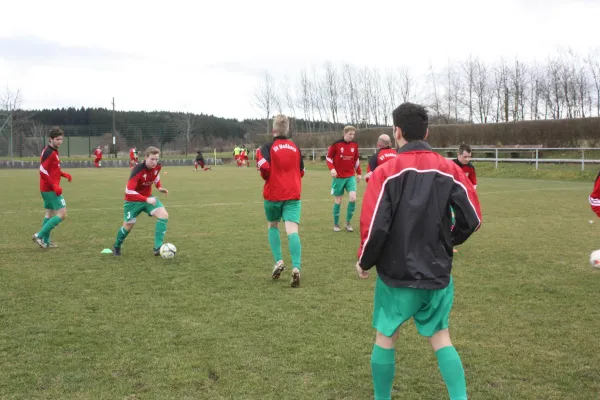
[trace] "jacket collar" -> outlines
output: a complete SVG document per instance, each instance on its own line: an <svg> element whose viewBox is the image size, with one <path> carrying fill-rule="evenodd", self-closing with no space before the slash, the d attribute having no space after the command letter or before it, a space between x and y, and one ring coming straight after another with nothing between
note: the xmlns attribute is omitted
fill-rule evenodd
<svg viewBox="0 0 600 400"><path fill-rule="evenodd" d="M416 151L432 151L431 147L427 142L419 140L417 140L409 142L402 147L398 149L397 148L397 153L400 154L405 152Z"/></svg>

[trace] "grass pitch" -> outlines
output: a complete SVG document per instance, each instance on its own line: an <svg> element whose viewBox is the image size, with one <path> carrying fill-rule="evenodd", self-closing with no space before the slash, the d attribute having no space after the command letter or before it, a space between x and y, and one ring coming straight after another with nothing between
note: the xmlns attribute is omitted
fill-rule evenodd
<svg viewBox="0 0 600 400"><path fill-rule="evenodd" d="M30 239L43 220L37 170L0 170L3 195L0 199L1 246L0 257L0 399L369 399L372 395L369 360L375 333L370 326L374 278L358 280L353 269L359 242L358 219L364 183L360 183L354 233L332 233L330 178L323 166L310 166L304 181L301 235L303 250L303 276L300 290L289 288L289 269L278 283L270 280L272 264L262 203L262 181L254 168L215 167L211 172L195 172L189 167L165 167L161 178L171 194L162 200L171 215L166 240L178 246L177 258L168 261L152 256L154 220L142 215L124 245L121 259L99 254L103 248L111 247L123 217L122 202L129 169L72 169L73 183L63 182L69 217L51 234L59 249L41 250ZM592 182L544 181L482 177L478 187L483 215L483 228L458 250L454 266L456 299L451 319L451 335L464 363L470 399L598 399L600 395L600 342L597 335L600 317L600 271L592 271L588 261L589 252L600 247L599 223L587 204ZM410 322L402 328L398 344L394 399L447 399L432 351ZM291 261L282 228L282 244L287 264Z"/></svg>

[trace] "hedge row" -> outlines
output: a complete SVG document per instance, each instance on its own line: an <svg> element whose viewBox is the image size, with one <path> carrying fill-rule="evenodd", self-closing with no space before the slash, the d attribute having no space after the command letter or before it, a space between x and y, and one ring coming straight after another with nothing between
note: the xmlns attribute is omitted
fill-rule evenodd
<svg viewBox="0 0 600 400"><path fill-rule="evenodd" d="M454 147L461 143L479 146L517 146L568 147L600 147L600 118L573 119L524 121L506 123L478 124L431 125L428 141L433 147ZM342 138L342 132L331 132L327 133L295 133L293 139L301 148L322 148L327 147L334 141ZM356 140L361 147L375 147L378 136L383 133L391 134L392 128L375 128L371 129L361 129L357 132Z"/></svg>

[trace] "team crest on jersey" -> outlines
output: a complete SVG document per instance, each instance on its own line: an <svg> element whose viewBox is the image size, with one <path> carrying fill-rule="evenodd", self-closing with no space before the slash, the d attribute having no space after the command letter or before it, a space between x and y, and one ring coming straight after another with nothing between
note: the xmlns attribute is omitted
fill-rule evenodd
<svg viewBox="0 0 600 400"><path fill-rule="evenodd" d="M147 174L146 173L143 175L143 179L146 179L147 178Z"/></svg>
<svg viewBox="0 0 600 400"><path fill-rule="evenodd" d="M353 153L354 152L354 148L351 148L351 152Z"/></svg>
<svg viewBox="0 0 600 400"><path fill-rule="evenodd" d="M344 151L344 148L343 147L340 149L341 153L345 152Z"/></svg>
<svg viewBox="0 0 600 400"><path fill-rule="evenodd" d="M156 169L154 172L155 177L157 175L158 173L158 172Z"/></svg>

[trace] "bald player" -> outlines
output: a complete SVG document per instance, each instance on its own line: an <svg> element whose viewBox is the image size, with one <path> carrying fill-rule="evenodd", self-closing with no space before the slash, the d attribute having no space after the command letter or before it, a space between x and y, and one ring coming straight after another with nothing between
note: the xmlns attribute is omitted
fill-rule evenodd
<svg viewBox="0 0 600 400"><path fill-rule="evenodd" d="M380 165L396 157L397 154L396 149L391 148L391 141L390 136L386 134L383 134L378 137L377 145L378 151L370 157L367 167L367 173L364 181L368 182L374 170Z"/></svg>

